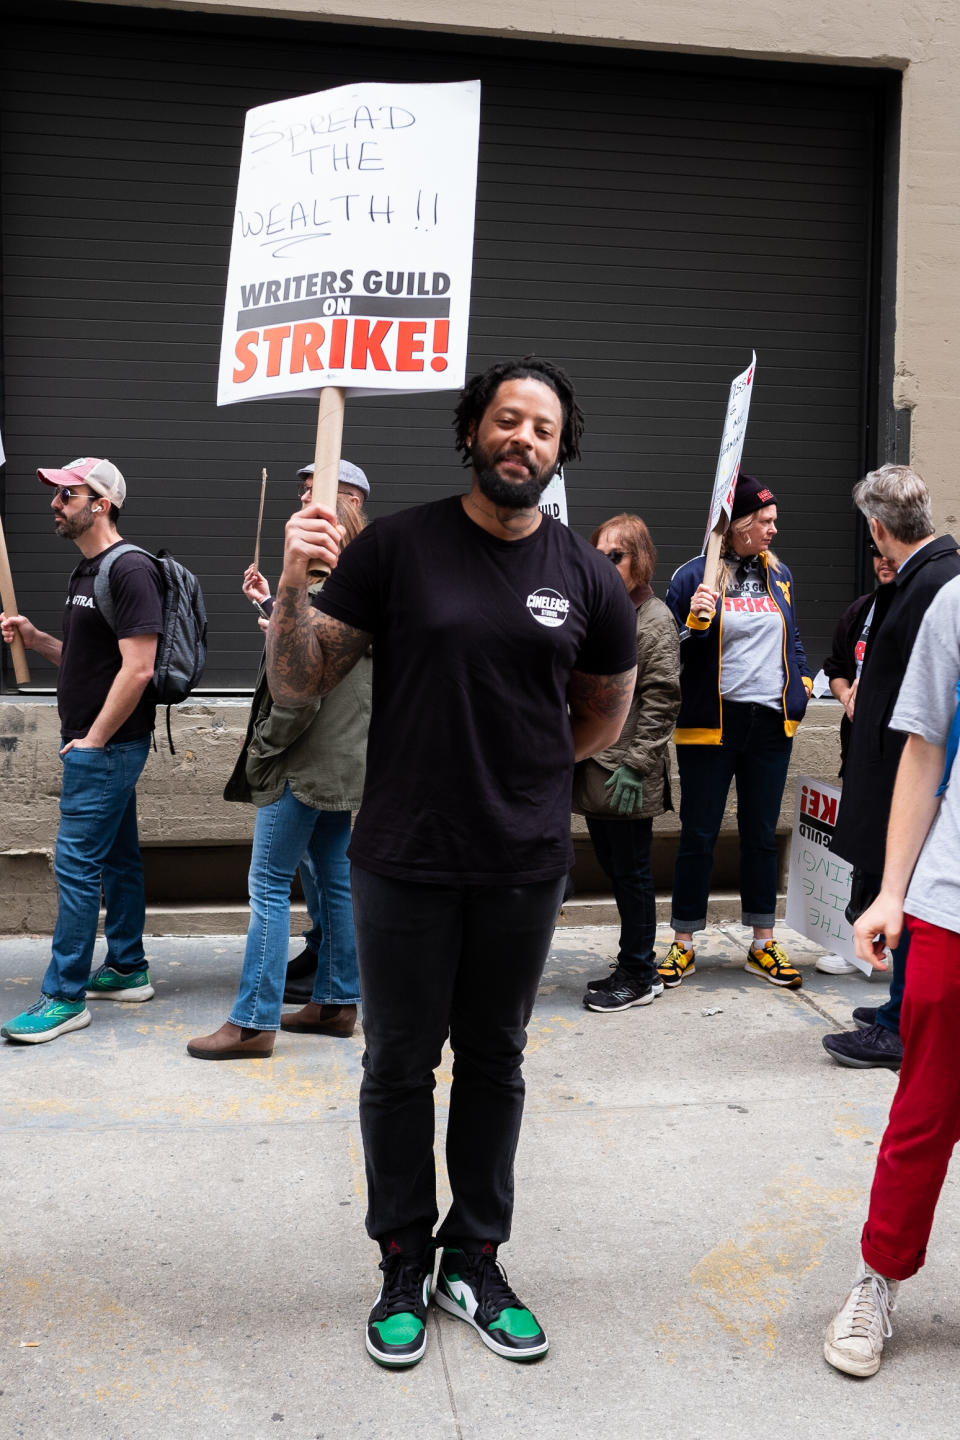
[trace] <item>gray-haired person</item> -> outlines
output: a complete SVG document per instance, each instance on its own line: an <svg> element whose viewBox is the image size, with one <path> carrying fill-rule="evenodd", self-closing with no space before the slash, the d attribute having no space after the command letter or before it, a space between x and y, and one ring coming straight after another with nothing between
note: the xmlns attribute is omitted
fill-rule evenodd
<svg viewBox="0 0 960 1440"><path fill-rule="evenodd" d="M853 488L853 500L866 519L873 544L897 568L895 578L877 592L876 606L860 675L856 704L856 723L851 729L844 767L843 788L832 848L853 866L850 919L863 912L878 894L884 866L886 832L897 769L905 737L888 727L920 625L938 591L960 573L960 556L953 536L936 537L929 492L921 476L908 466L888 464L870 473ZM894 951L890 998L881 1008L861 1007L852 1014L857 1030L822 1037L823 1046L837 1063L856 1068L899 1068L904 1053L898 1029L910 937L905 933Z"/></svg>

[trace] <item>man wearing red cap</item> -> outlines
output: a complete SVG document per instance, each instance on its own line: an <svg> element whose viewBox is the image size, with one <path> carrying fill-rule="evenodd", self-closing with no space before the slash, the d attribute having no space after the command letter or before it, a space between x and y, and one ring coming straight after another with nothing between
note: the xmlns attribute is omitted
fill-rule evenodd
<svg viewBox="0 0 960 1440"><path fill-rule="evenodd" d="M139 551L126 551L109 564L108 588L113 610L112 624L101 611L95 580L109 552L123 542L115 525L126 496L125 478L111 461L87 457L75 460L62 469L39 469L38 479L55 490L51 503L56 533L74 542L83 557L70 577L61 640L39 630L25 616L0 614L0 632L8 644L18 631L25 645L58 666L57 696L63 741L60 753L64 765L55 866L60 901L51 957L38 1002L0 1028L0 1035L13 1042L40 1043L91 1023L86 998L143 1001L153 997L143 949L144 889L137 830L135 788L149 751L155 708L146 691L153 675L157 639L162 627L162 588L154 560ZM102 891L106 907L107 962L90 978Z"/></svg>

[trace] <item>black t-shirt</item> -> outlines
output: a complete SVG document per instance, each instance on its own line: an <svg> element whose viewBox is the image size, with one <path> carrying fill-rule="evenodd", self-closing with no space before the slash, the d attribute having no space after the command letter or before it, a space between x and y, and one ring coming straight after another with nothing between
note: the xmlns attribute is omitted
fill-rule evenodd
<svg viewBox="0 0 960 1440"><path fill-rule="evenodd" d="M62 646L57 685L58 706L64 738L73 739L85 737L98 714L122 662L118 639L147 634L159 634L162 626L162 586L157 566L148 555L132 551L115 559L108 574L116 629L111 629L97 607L94 596L94 577L112 546L91 559L82 559L75 571L68 590L62 630ZM128 741L149 734L154 726L155 704L146 698L149 687L129 717L111 737L111 742Z"/></svg>
<svg viewBox="0 0 960 1440"><path fill-rule="evenodd" d="M571 670L604 675L628 671L636 662L635 611L612 564L562 524L545 516L533 534L514 542L497 539L469 520L458 495L377 520L345 549L318 602L322 612L373 635L373 695L365 790L349 853L359 865L386 876L432 883L524 883L560 876L572 863L569 816L574 749L565 698Z"/></svg>

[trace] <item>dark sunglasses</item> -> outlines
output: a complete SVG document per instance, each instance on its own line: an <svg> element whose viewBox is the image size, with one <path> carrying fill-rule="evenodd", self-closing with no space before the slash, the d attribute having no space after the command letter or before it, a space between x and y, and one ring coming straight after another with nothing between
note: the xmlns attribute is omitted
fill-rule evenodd
<svg viewBox="0 0 960 1440"><path fill-rule="evenodd" d="M626 557L627 552L617 549L607 552L599 552L606 555L609 560L615 565L619 565Z"/></svg>
<svg viewBox="0 0 960 1440"><path fill-rule="evenodd" d="M875 558L881 558L882 553L873 542L869 542L868 549L871 556Z"/></svg>
<svg viewBox="0 0 960 1440"><path fill-rule="evenodd" d="M75 498L80 497L93 498L92 492L75 489L68 487L57 487L55 492L59 497L63 504L68 504Z"/></svg>

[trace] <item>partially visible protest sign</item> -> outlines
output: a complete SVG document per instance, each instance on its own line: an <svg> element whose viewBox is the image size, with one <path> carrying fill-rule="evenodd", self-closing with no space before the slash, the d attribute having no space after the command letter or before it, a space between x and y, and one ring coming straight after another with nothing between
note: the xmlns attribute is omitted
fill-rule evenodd
<svg viewBox="0 0 960 1440"><path fill-rule="evenodd" d="M363 83L284 100L253 109L246 115L228 276L219 369L218 404L306 394L316 396L326 387L340 388L347 397L460 388L464 377L468 328L479 123L480 83L444 84Z"/></svg>
<svg viewBox="0 0 960 1440"><path fill-rule="evenodd" d="M866 974L872 974L872 967L855 954L852 930L844 915L851 891L851 865L830 851L841 793L841 787L803 775L797 779L797 796L789 862L786 914L786 924L821 945L824 949L853 963Z"/></svg>
<svg viewBox="0 0 960 1440"><path fill-rule="evenodd" d="M702 552L706 551L710 536L724 517L729 522L739 471L756 368L756 355L753 351L750 365L731 384L721 444L716 471L708 521L704 537Z"/></svg>
<svg viewBox="0 0 960 1440"><path fill-rule="evenodd" d="M568 516L565 486L565 478L561 466L543 491L539 501L539 508L542 513L559 520L564 524L568 525Z"/></svg>

